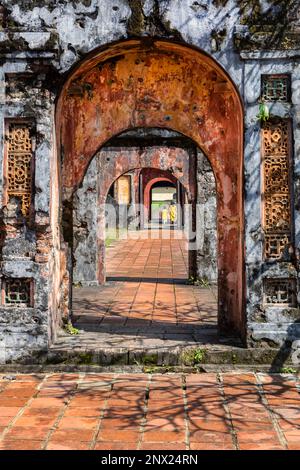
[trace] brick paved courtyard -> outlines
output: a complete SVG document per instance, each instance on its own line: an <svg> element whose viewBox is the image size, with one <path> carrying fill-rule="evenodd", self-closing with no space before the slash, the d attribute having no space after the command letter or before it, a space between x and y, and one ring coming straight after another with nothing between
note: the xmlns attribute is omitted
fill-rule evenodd
<svg viewBox="0 0 300 470"><path fill-rule="evenodd" d="M115 374L53 373L45 375L5 375L1 373L0 378L0 449L107 449L165 449L169 450L228 449L300 449L300 377L249 373L197 374L185 375L175 374L163 375L129 374L119 375Z"/></svg>
<svg viewBox="0 0 300 470"><path fill-rule="evenodd" d="M194 345L198 342L216 342L217 302L217 294L216 287L204 288L186 284L188 277L187 245L180 230L171 231L171 239L165 239L169 232L161 230L152 231L153 238L149 239L149 231L131 233L132 238L115 242L107 251L107 270L108 282L103 286L75 288L73 294L73 307L74 321L81 333L78 337L67 340L77 347L100 341L104 348L127 347L131 349L135 347L172 347L183 344ZM61 347L64 337L58 346Z"/></svg>
<svg viewBox="0 0 300 470"><path fill-rule="evenodd" d="M149 230L133 231L128 232L129 238L118 240L107 249L107 276L116 279L120 277L135 278L155 281L160 279L185 280L188 278L188 258L187 243L182 230L156 229Z"/></svg>

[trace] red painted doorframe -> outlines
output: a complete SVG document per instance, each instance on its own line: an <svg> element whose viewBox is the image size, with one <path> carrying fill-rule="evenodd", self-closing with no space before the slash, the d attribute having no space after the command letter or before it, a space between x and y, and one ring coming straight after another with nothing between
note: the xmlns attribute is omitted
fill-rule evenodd
<svg viewBox="0 0 300 470"><path fill-rule="evenodd" d="M62 198L69 199L82 180L89 163L97 151L112 137L126 130L138 127L167 128L187 136L199 146L210 161L216 180L218 207L218 247L219 325L221 330L244 336L245 327L244 304L244 231L243 190L243 109L238 91L230 78L217 62L203 52L191 47L167 41L158 40L151 43L140 40L130 40L113 44L90 54L73 70L64 85L57 102L56 119L58 149L64 153L61 178Z"/></svg>

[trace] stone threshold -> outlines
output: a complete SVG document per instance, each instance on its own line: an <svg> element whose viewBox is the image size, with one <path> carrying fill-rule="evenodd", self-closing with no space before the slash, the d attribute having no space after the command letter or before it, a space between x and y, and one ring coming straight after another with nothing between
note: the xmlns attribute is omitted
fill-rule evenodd
<svg viewBox="0 0 300 470"><path fill-rule="evenodd" d="M264 364L206 364L195 366L145 366L130 365L116 366L87 365L73 364L26 364L28 365L13 363L15 364L0 364L0 374L3 374L9 378L13 379L15 375L22 374L28 374L63 373L85 373L132 374L139 374L143 373L171 375L180 373L185 374L202 374L228 372L242 373L253 372L259 372L276 374L282 376L290 376L296 373L300 374L300 368L294 368L290 372L285 370L281 367Z"/></svg>
<svg viewBox="0 0 300 470"><path fill-rule="evenodd" d="M31 371L44 372L50 370L75 371L121 371L125 370L139 372L185 372L192 373L231 370L250 370L274 372L284 372L295 371L300 368L293 365L288 351L283 349L267 348L244 348L226 344L212 345L196 344L192 346L184 346L171 349L154 348L142 349L114 348L110 349L100 348L95 349L73 348L60 348L54 345L42 353L40 351L32 352L30 356L24 357L14 363L0 365L0 371Z"/></svg>

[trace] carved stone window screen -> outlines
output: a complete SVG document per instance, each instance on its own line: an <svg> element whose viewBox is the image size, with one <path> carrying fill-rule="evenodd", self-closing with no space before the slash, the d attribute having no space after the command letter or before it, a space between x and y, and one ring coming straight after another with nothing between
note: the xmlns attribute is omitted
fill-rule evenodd
<svg viewBox="0 0 300 470"><path fill-rule="evenodd" d="M2 282L2 303L7 306L22 307L33 307L33 284L31 279L23 278L4 278Z"/></svg>
<svg viewBox="0 0 300 470"><path fill-rule="evenodd" d="M275 192L289 194L289 175L288 160L285 155L283 156L265 156L264 161L264 168L265 182L264 187L265 193L272 194Z"/></svg>
<svg viewBox="0 0 300 470"><path fill-rule="evenodd" d="M266 232L281 232L290 233L290 202L289 195L285 194L276 194L266 195L265 193L265 228Z"/></svg>
<svg viewBox="0 0 300 470"><path fill-rule="evenodd" d="M283 254L284 250L287 249L291 241L290 237L288 234L284 233L272 233L268 234L269 233L265 234L265 252L270 259L281 259Z"/></svg>
<svg viewBox="0 0 300 470"><path fill-rule="evenodd" d="M278 120L276 123L271 121L266 122L262 130L263 134L263 150L264 156L270 156L274 157L279 156L286 156L289 151L289 124L287 120Z"/></svg>
<svg viewBox="0 0 300 470"><path fill-rule="evenodd" d="M291 242L292 227L291 205L290 184L290 164L291 160L290 149L290 126L289 121L282 119L281 120L269 121L264 124L262 131L262 151L263 207L263 226L265 234L264 253L266 259L281 259L283 254L286 250Z"/></svg>
<svg viewBox="0 0 300 470"><path fill-rule="evenodd" d="M267 305L283 305L292 307L296 307L296 283L294 279L265 279L264 284L264 303Z"/></svg>
<svg viewBox="0 0 300 470"><path fill-rule="evenodd" d="M32 123L23 121L8 121L6 128L6 202L11 196L16 196L20 198L22 202L22 212L24 216L28 218L30 213L30 207L32 203L33 172L34 168L33 141L32 132Z"/></svg>
<svg viewBox="0 0 300 470"><path fill-rule="evenodd" d="M289 75L283 75L262 75L262 90L261 95L264 101L289 101L290 97L290 79Z"/></svg>

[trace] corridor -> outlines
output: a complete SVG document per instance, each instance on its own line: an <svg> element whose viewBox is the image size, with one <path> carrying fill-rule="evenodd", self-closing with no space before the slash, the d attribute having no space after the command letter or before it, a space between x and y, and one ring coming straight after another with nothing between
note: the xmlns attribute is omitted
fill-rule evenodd
<svg viewBox="0 0 300 470"><path fill-rule="evenodd" d="M130 350L138 348L166 348L193 345L199 343L216 341L217 303L216 288L211 287L203 288L188 283L187 247L181 231L173 230L170 239L165 239L166 233L162 230L153 231L151 239L149 231L134 232L134 238L116 241L106 250L107 266L107 283L102 286L73 288L73 320L80 333L90 333L83 338L81 334L73 338L74 343L82 346L82 340L87 347L91 343L95 348L95 342L106 348L125 348Z"/></svg>

